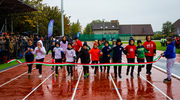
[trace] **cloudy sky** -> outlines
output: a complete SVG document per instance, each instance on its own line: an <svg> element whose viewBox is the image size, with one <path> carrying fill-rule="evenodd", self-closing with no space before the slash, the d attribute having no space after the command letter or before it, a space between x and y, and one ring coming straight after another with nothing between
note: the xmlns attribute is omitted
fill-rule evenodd
<svg viewBox="0 0 180 100"><path fill-rule="evenodd" d="M65 14L67 14L67 16L71 16L70 21L73 22L77 22L78 18L83 28L89 23L93 20L100 19L100 20L105 19L105 21L115 20L119 20L120 25L121 24L151 24L153 29L153 31L161 31L162 29L162 24L167 21L169 21L173 23L178 19L180 19L180 8L180 0L64 0L64 6ZM57 6L61 7L61 0L43 0L43 3L45 3L48 5L53 6Z"/></svg>

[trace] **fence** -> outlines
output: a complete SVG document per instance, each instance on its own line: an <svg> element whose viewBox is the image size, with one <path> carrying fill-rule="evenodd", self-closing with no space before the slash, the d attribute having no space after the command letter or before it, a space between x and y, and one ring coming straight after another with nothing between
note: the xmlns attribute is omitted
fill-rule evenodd
<svg viewBox="0 0 180 100"><path fill-rule="evenodd" d="M130 34L90 34L92 35L88 34L80 34L79 39L82 41L91 41L98 40L102 40L102 38L106 38L107 41L111 41L112 37L115 39L119 38L123 41L128 41L130 36L132 35Z"/></svg>

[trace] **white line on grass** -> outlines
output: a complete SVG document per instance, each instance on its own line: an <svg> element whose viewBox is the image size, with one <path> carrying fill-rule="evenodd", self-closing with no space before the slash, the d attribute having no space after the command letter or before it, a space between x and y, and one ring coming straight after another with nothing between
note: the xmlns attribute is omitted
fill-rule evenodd
<svg viewBox="0 0 180 100"><path fill-rule="evenodd" d="M55 71L51 74L42 82L35 88L27 95L21 100L26 100L26 98L32 94L35 90L37 90L38 87L42 85L45 81L55 73Z"/></svg>
<svg viewBox="0 0 180 100"><path fill-rule="evenodd" d="M173 100L163 92L153 84L144 77L141 75L139 76L142 78L150 84L160 92L170 100ZM136 73L137 73L136 69L135 72Z"/></svg>
<svg viewBox="0 0 180 100"><path fill-rule="evenodd" d="M72 96L71 100L74 100L74 97L79 83L83 69L82 68L80 75L76 84L75 89Z"/></svg>
<svg viewBox="0 0 180 100"><path fill-rule="evenodd" d="M1 87L15 80L24 75L28 73L28 71L26 72L22 73L24 74L19 75L16 77L0 85L0 87ZM36 69L37 68L33 68L32 70ZM49 62L51 60L46 61Z"/></svg>
<svg viewBox="0 0 180 100"><path fill-rule="evenodd" d="M112 81L115 88L120 100L123 100L119 92L113 79L112 78L111 74L109 74L110 78Z"/></svg>

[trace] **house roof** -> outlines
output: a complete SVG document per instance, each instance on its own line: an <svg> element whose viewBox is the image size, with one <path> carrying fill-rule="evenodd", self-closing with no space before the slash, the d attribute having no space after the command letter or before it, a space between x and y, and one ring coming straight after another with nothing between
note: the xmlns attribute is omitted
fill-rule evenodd
<svg viewBox="0 0 180 100"><path fill-rule="evenodd" d="M135 25L131 24L133 25L119 25L119 33L122 34L131 34L131 28L132 30L132 34L135 36L139 35L137 36L139 36L154 35L153 30L151 26L151 24L139 24Z"/></svg>
<svg viewBox="0 0 180 100"><path fill-rule="evenodd" d="M0 13L1 15L4 14L21 13L26 12L38 11L38 9L34 7L27 4L28 3L23 2L23 0L0 0Z"/></svg>
<svg viewBox="0 0 180 100"><path fill-rule="evenodd" d="M103 22L99 23L92 23L92 30L119 30L119 23L117 22Z"/></svg>
<svg viewBox="0 0 180 100"><path fill-rule="evenodd" d="M173 34L176 35L178 35L177 29L179 29L180 31L180 19L177 20L177 21L173 23L173 28L174 26L175 30Z"/></svg>

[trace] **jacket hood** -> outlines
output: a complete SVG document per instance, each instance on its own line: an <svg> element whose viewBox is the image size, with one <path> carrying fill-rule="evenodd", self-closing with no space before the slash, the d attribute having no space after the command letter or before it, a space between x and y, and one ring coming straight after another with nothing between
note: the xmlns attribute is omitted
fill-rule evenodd
<svg viewBox="0 0 180 100"><path fill-rule="evenodd" d="M170 43L168 44L174 46L176 45L172 42Z"/></svg>
<svg viewBox="0 0 180 100"><path fill-rule="evenodd" d="M40 40L36 43L41 43L41 47L43 47L43 44L41 40Z"/></svg>
<svg viewBox="0 0 180 100"><path fill-rule="evenodd" d="M130 38L129 41L129 45L131 45L130 42L132 39L135 43L135 40L132 38ZM134 44L133 43L133 45L134 45Z"/></svg>

